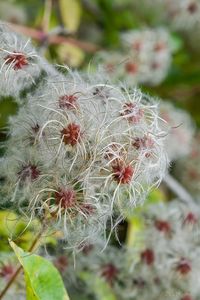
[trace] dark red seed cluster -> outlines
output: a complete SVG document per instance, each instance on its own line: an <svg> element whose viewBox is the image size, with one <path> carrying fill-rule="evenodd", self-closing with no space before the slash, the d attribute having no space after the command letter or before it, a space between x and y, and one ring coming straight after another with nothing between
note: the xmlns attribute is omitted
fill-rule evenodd
<svg viewBox="0 0 200 300"><path fill-rule="evenodd" d="M83 213L88 216L89 215L93 214L95 210L95 208L92 204L88 203L88 204L86 203L84 203L80 205L80 208Z"/></svg>
<svg viewBox="0 0 200 300"><path fill-rule="evenodd" d="M186 295L182 297L181 300L193 300L191 296L190 295Z"/></svg>
<svg viewBox="0 0 200 300"><path fill-rule="evenodd" d="M8 264L9 265L3 265L0 269L0 277L6 278L11 276L14 272L14 269L12 265Z"/></svg>
<svg viewBox="0 0 200 300"><path fill-rule="evenodd" d="M154 253L152 249L147 249L142 252L141 253L141 260L148 265L149 265L149 266L153 264L155 259Z"/></svg>
<svg viewBox="0 0 200 300"><path fill-rule="evenodd" d="M132 142L133 147L137 150L147 150L147 152L145 154L146 157L149 157L151 154L151 148L152 150L154 146L154 142L149 136L145 136L141 138L139 137L134 138L133 143Z"/></svg>
<svg viewBox="0 0 200 300"><path fill-rule="evenodd" d="M189 12L189 13L193 14L197 12L198 8L198 7L197 3L193 2L189 4L187 8L187 9Z"/></svg>
<svg viewBox="0 0 200 300"><path fill-rule="evenodd" d="M138 65L135 63L131 62L127 62L125 65L125 69L127 73L133 74L137 73L138 69Z"/></svg>
<svg viewBox="0 0 200 300"><path fill-rule="evenodd" d="M64 96L60 96L59 99L59 107L63 109L76 109L77 105L77 101L78 97L74 95L62 95Z"/></svg>
<svg viewBox="0 0 200 300"><path fill-rule="evenodd" d="M132 48L137 51L139 52L141 50L142 46L142 45L141 41L136 41L132 44Z"/></svg>
<svg viewBox="0 0 200 300"><path fill-rule="evenodd" d="M26 55L22 53L18 53L14 51L12 54L10 54L5 57L6 63L7 64L12 64L14 70L19 70L23 68L29 64Z"/></svg>
<svg viewBox="0 0 200 300"><path fill-rule="evenodd" d="M123 113L122 111L121 116L124 116L129 122L134 124L138 124L143 117L144 115L144 113L142 109L137 107L138 106L134 103L125 103L123 106Z"/></svg>
<svg viewBox="0 0 200 300"><path fill-rule="evenodd" d="M68 261L66 256L62 255L58 257L54 262L55 267L62 273L65 271L68 265Z"/></svg>
<svg viewBox="0 0 200 300"><path fill-rule="evenodd" d="M74 207L74 206L76 202L76 194L74 190L69 188L70 189L59 189L55 194L55 202L56 204L61 206L62 208L66 209Z"/></svg>
<svg viewBox="0 0 200 300"><path fill-rule="evenodd" d="M191 266L190 262L186 259L185 258L181 258L180 262L178 263L176 267L176 271L183 275L187 275L191 270L192 269Z"/></svg>
<svg viewBox="0 0 200 300"><path fill-rule="evenodd" d="M111 286L113 283L116 279L119 271L118 270L112 263L111 263L104 265L102 268L101 276L103 276Z"/></svg>
<svg viewBox="0 0 200 300"><path fill-rule="evenodd" d="M168 234L171 232L171 227L169 223L169 222L162 220L155 220L155 223L154 224L157 230L165 233Z"/></svg>
<svg viewBox="0 0 200 300"><path fill-rule="evenodd" d="M159 52L165 49L166 47L165 43L161 42L159 42L155 45L154 50L157 52Z"/></svg>
<svg viewBox="0 0 200 300"><path fill-rule="evenodd" d="M80 140L81 136L81 132L80 125L78 125L74 123L70 123L70 124L61 130L61 136L63 139L64 144L73 146L77 144Z"/></svg>
<svg viewBox="0 0 200 300"><path fill-rule="evenodd" d="M189 224L193 224L193 225L197 223L198 222L198 218L197 217L194 213L190 212L186 215L186 216L183 222L184 225Z"/></svg>
<svg viewBox="0 0 200 300"><path fill-rule="evenodd" d="M133 176L134 170L132 166L130 165L124 165L124 164L119 162L119 163L113 165L112 168L113 172L113 176L114 180L118 182L118 183L125 184L129 184L131 181Z"/></svg>
<svg viewBox="0 0 200 300"><path fill-rule="evenodd" d="M83 254L85 255L89 255L89 253L93 250L94 246L91 244L82 243L79 248L80 248Z"/></svg>
<svg viewBox="0 0 200 300"><path fill-rule="evenodd" d="M32 164L27 164L29 165L24 165L21 170L17 173L21 180L25 181L26 179L35 180L39 177L40 173L40 171L37 166Z"/></svg>

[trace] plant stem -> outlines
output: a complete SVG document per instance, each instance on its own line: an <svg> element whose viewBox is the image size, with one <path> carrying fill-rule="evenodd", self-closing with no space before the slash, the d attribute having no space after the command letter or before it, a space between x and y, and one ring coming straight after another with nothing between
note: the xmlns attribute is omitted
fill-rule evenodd
<svg viewBox="0 0 200 300"><path fill-rule="evenodd" d="M166 184L181 200L186 203L194 203L193 197L189 194L187 190L174 178L169 174L167 174L163 180Z"/></svg>
<svg viewBox="0 0 200 300"><path fill-rule="evenodd" d="M78 40L72 37L67 37L54 34L49 35L43 31L42 30L38 30L33 28L21 25L10 23L4 23L6 24L16 32L23 34L31 38L41 42L45 39L49 40L48 41L48 44L56 44L54 45L61 44L71 44L78 47L87 52L92 53L96 52L100 48L98 46L89 42Z"/></svg>
<svg viewBox="0 0 200 300"><path fill-rule="evenodd" d="M20 265L13 274L10 278L3 290L0 293L0 299L2 299L6 293L17 277L20 273L22 269L22 266ZM33 242L28 250L28 252L31 252L36 249L38 243L45 230L45 226L43 225L40 231L36 237L35 238Z"/></svg>

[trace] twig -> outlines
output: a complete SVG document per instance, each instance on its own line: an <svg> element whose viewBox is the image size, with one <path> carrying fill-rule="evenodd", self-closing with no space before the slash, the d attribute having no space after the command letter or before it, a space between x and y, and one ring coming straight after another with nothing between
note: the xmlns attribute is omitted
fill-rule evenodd
<svg viewBox="0 0 200 300"><path fill-rule="evenodd" d="M7 25L15 31L19 33L23 34L36 40L41 42L44 40L48 40L49 45L50 44L72 44L82 49L87 52L92 53L96 52L100 48L96 45L88 42L78 40L74 38L70 37L66 37L53 34L48 35L48 34L41 30L36 29L16 24L10 23L6 23Z"/></svg>
<svg viewBox="0 0 200 300"><path fill-rule="evenodd" d="M167 174L163 180L170 189L180 198L183 202L193 204L194 202L193 198L183 186L174 178L169 174Z"/></svg>

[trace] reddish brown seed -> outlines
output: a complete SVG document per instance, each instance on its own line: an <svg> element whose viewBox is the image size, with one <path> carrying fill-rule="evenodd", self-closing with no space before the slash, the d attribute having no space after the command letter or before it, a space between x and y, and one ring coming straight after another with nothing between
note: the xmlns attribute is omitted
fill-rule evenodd
<svg viewBox="0 0 200 300"><path fill-rule="evenodd" d="M141 49L142 45L141 41L136 41L132 44L132 48L137 51L139 52Z"/></svg>
<svg viewBox="0 0 200 300"><path fill-rule="evenodd" d="M115 68L114 64L110 63L109 63L105 65L105 68L108 73L113 73L115 69Z"/></svg>
<svg viewBox="0 0 200 300"><path fill-rule="evenodd" d="M153 264L155 259L154 253L152 249L147 249L142 252L141 253L141 260L148 265L149 265L149 266Z"/></svg>
<svg viewBox="0 0 200 300"><path fill-rule="evenodd" d="M117 277L119 271L118 270L114 265L110 263L110 264L105 265L102 267L102 271L101 274L107 281L110 285L112 285L114 281Z"/></svg>
<svg viewBox="0 0 200 300"><path fill-rule="evenodd" d="M94 246L91 244L84 244L84 243L79 246L81 247L79 247L84 255L89 255L89 253L93 250Z"/></svg>
<svg viewBox="0 0 200 300"><path fill-rule="evenodd" d="M56 192L55 193L55 202L56 204L61 206L62 208L66 209L70 208L74 206L76 202L76 194L74 190L72 189L60 189Z"/></svg>
<svg viewBox="0 0 200 300"><path fill-rule="evenodd" d="M113 176L114 180L118 182L118 183L125 184L129 184L131 181L133 176L134 170L132 166L130 165L128 165L126 166L120 163L117 164L112 166L113 172Z"/></svg>
<svg viewBox="0 0 200 300"><path fill-rule="evenodd" d="M28 60L26 56L24 55L26 54L20 53L16 53L14 50L13 54L11 54L7 55L4 59L6 60L6 64L12 64L14 70L18 70L23 68L28 65Z"/></svg>
<svg viewBox="0 0 200 300"><path fill-rule="evenodd" d="M28 164L29 165L24 165L21 170L17 173L21 180L25 181L27 179L34 180L38 178L40 174L40 171L36 165Z"/></svg>
<svg viewBox="0 0 200 300"><path fill-rule="evenodd" d="M186 216L183 222L184 225L189 224L193 224L193 225L197 223L198 222L198 218L197 217L194 213L190 212L186 215Z"/></svg>
<svg viewBox="0 0 200 300"><path fill-rule="evenodd" d="M184 258L182 258L179 263L178 263L176 267L176 271L183 275L187 275L191 270L191 265L189 261Z"/></svg>
<svg viewBox="0 0 200 300"><path fill-rule="evenodd" d="M186 295L182 297L181 300L193 300L191 296L190 295Z"/></svg>
<svg viewBox="0 0 200 300"><path fill-rule="evenodd" d="M81 134L80 126L74 123L70 123L69 125L61 130L61 137L63 138L63 142L67 145L69 145L73 146L77 144L80 140Z"/></svg>
<svg viewBox="0 0 200 300"><path fill-rule="evenodd" d="M0 277L4 277L5 278L9 277L14 273L14 269L13 266L8 264L9 265L3 265L0 269Z"/></svg>
<svg viewBox="0 0 200 300"><path fill-rule="evenodd" d="M93 214L95 210L95 208L92 204L88 203L87 205L87 203L83 203L80 207L81 211L86 215L88 216L89 215Z"/></svg>
<svg viewBox="0 0 200 300"><path fill-rule="evenodd" d="M133 139L133 144L132 142L133 147L137 150L144 149L149 149L153 147L154 146L154 142L150 137L146 136L145 136L141 138L137 137Z"/></svg>
<svg viewBox="0 0 200 300"><path fill-rule="evenodd" d="M154 70L156 70L160 68L160 64L156 62L154 62L151 64L151 68Z"/></svg>
<svg viewBox="0 0 200 300"><path fill-rule="evenodd" d="M138 108L136 104L134 103L125 103L123 106L123 111L121 112L121 116L124 116L129 122L134 124L138 124L143 117L144 115L144 113L142 109Z"/></svg>
<svg viewBox="0 0 200 300"><path fill-rule="evenodd" d="M74 95L62 95L64 96L60 96L59 99L59 107L63 109L65 108L68 109L76 109L77 105L77 101L78 97Z"/></svg>
<svg viewBox="0 0 200 300"><path fill-rule="evenodd" d="M154 51L158 52L164 50L166 48L166 44L162 42L159 42L155 45L154 50Z"/></svg>
<svg viewBox="0 0 200 300"><path fill-rule="evenodd" d="M135 137L132 144L135 149L138 150L142 148L143 148L143 138L136 137L136 139Z"/></svg>
<svg viewBox="0 0 200 300"><path fill-rule="evenodd" d="M162 220L156 220L154 224L157 230L163 232L167 234L170 233L171 229L171 227L169 223L169 222Z"/></svg>
<svg viewBox="0 0 200 300"><path fill-rule="evenodd" d="M189 4L187 8L187 11L188 9L189 13L194 14L196 11L197 13L198 7L197 3L193 2Z"/></svg>
<svg viewBox="0 0 200 300"><path fill-rule="evenodd" d="M58 257L54 262L55 267L62 273L65 271L68 265L68 261L66 256L62 255Z"/></svg>
<svg viewBox="0 0 200 300"><path fill-rule="evenodd" d="M138 67L136 63L128 62L125 64L125 69L127 73L129 73L133 74L137 73L138 69Z"/></svg>

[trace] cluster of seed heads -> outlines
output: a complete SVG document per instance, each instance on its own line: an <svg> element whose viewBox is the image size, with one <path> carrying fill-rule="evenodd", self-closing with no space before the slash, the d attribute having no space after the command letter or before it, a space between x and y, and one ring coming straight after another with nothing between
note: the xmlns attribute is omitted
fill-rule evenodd
<svg viewBox="0 0 200 300"><path fill-rule="evenodd" d="M170 204L159 203L153 206L147 211L140 212L140 219L143 224L143 228L140 233L133 248L120 248L108 246L106 250L100 253L100 244L92 245L85 245L79 252L76 258L76 267L75 271L77 280L80 280L83 271L92 274L88 283L88 292L91 293L96 277L101 277L107 285L109 285L117 299L164 299L169 300L173 299L178 300L198 300L200 291L199 286L199 235L200 213L199 209L195 206L191 205L183 205L178 201L174 201ZM68 279L70 276L71 265L73 265L73 260L69 258L68 263L62 273L64 278Z"/></svg>
<svg viewBox="0 0 200 300"><path fill-rule="evenodd" d="M97 56L103 67L104 72L110 76L114 80L125 80L129 86L136 84L157 85L164 80L167 75L171 63L172 49L170 43L170 35L166 29L159 27L156 29L150 29L148 28L140 30L134 30L122 33L121 42L122 52L99 52Z"/></svg>
<svg viewBox="0 0 200 300"><path fill-rule="evenodd" d="M42 69L39 63L39 60L35 50L31 47L30 40L27 40L9 30L8 26L0 25L0 100L2 96L10 96L15 97L16 101L20 101L20 92L32 86L40 75Z"/></svg>
<svg viewBox="0 0 200 300"><path fill-rule="evenodd" d="M199 0L153 0L155 1L149 0L143 0L139 2L134 0L132 3L133 5L133 9L138 13L144 17L148 19L149 23L154 26L156 25L165 24L174 31L176 31L184 35L193 47L199 48L198 43L195 41L199 40L200 24L200 4Z"/></svg>
<svg viewBox="0 0 200 300"><path fill-rule="evenodd" d="M1 161L2 173L2 199L13 205L22 213L30 217L47 215L53 225L63 230L63 236L71 246L78 245L84 240L96 236L99 231L105 231L108 220L112 230L125 210L134 207L138 202L142 202L151 187L160 183L167 167L167 159L163 144L166 132L160 128L157 103L135 88L128 90L122 86L116 86L102 80L87 78L66 68L67 76L57 72L49 73L42 82L26 95L26 103L20 107L16 116L10 118L8 129L8 139L5 145L5 155ZM7 47L2 44L1 59L1 85L7 87L20 95L20 85L22 90L26 84L26 74L35 74L40 67L29 59L34 50L26 51L26 44L16 36L16 43ZM11 77L14 84L17 77L17 86L8 84ZM6 36L9 41L9 35L6 31Z"/></svg>
<svg viewBox="0 0 200 300"><path fill-rule="evenodd" d="M180 300L191 299L198 299L199 293L199 264L198 260L199 252L199 232L200 212L198 206L191 204L189 205L181 204L177 201L174 201L170 204L161 204L151 207L151 209L143 215L144 228L143 243L142 249L139 254L140 258L140 263L134 266L135 273L140 275L139 276L143 286L137 285L137 296L141 295L145 299L176 299ZM141 235L140 238L139 236L141 246Z"/></svg>
<svg viewBox="0 0 200 300"><path fill-rule="evenodd" d="M199 185L200 179L200 150L199 146L200 140L200 135L198 131L192 140L190 152L189 151L188 155L178 160L175 169L175 173L180 182L185 185L188 190L198 202L199 197L200 193L200 183Z"/></svg>

